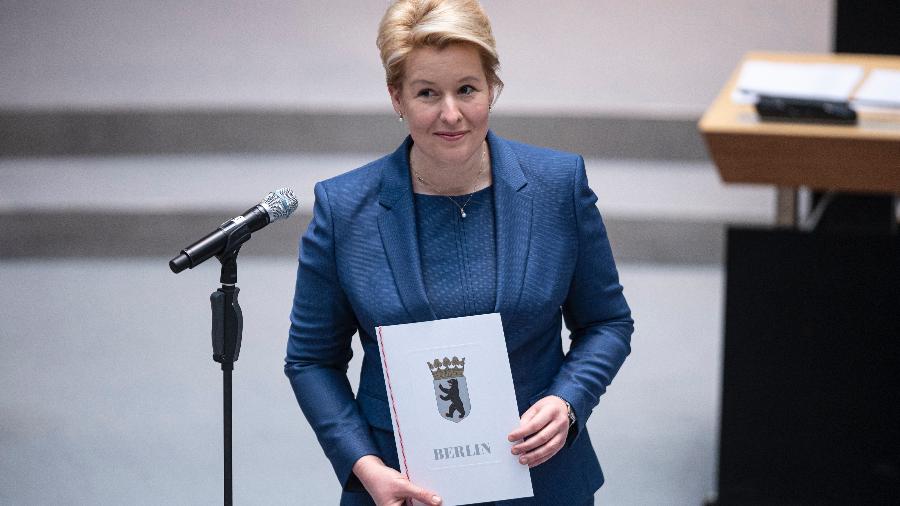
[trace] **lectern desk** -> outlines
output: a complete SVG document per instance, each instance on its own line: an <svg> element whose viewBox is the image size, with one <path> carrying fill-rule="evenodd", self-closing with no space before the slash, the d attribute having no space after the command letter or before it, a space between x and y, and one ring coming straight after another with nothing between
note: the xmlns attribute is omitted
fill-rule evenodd
<svg viewBox="0 0 900 506"><path fill-rule="evenodd" d="M878 193L900 193L900 111L877 113L861 111L859 125L847 126L760 121L752 105L734 103L731 97L741 66L739 65L714 102L701 119L699 126L711 155L724 181L732 183L760 183L786 187L806 186L815 189ZM744 60L763 60L781 62L854 64L863 67L867 73L874 68L900 70L900 56L769 53L747 53Z"/></svg>
<svg viewBox="0 0 900 506"><path fill-rule="evenodd" d="M733 103L730 98L740 66L698 125L721 176L725 182L771 184L779 188L779 226L763 229L730 227L727 239L726 298L717 500L718 505L751 504L827 505L832 504L900 504L900 239L896 232L895 197L900 191L900 114L860 114L859 125L848 126L760 122L752 106ZM900 58L879 56L749 53L745 58L777 61L855 63L867 68L900 68ZM796 204L798 187L824 192L806 209ZM836 207L836 219L822 221Z"/></svg>

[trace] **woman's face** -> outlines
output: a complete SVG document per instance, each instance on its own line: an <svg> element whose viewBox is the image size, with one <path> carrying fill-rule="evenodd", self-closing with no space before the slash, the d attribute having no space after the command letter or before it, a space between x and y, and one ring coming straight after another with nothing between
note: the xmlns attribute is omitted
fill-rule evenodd
<svg viewBox="0 0 900 506"><path fill-rule="evenodd" d="M463 164L481 156L481 146L488 130L488 115L492 97L477 49L469 44L452 44L442 49L426 47L413 50L407 57L405 64L405 76L399 88L389 87L395 110L405 118L415 147L427 161L434 165Z"/></svg>

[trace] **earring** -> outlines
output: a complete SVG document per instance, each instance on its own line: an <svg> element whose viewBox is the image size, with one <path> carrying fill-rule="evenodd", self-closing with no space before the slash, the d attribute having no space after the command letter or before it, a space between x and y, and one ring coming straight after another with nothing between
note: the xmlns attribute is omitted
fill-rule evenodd
<svg viewBox="0 0 900 506"><path fill-rule="evenodd" d="M402 113L399 113L398 122L402 124L404 122L404 118Z"/></svg>

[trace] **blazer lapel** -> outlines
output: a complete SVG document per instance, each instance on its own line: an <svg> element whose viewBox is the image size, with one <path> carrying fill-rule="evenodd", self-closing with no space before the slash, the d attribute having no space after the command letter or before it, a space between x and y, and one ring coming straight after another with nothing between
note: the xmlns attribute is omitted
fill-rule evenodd
<svg viewBox="0 0 900 506"><path fill-rule="evenodd" d="M521 294L531 238L532 210L532 199L526 188L528 182L520 166L516 155L506 141L498 137L489 131L487 139L490 147L495 201L495 214L497 249L497 291L496 312L507 312L515 309Z"/></svg>
<svg viewBox="0 0 900 506"><path fill-rule="evenodd" d="M414 322L434 320L436 316L428 300L424 284L417 240L413 194L408 172L408 156L411 140L409 136L404 143L390 156L383 172L379 198L382 208L378 219L379 229L384 249L403 304L409 315ZM379 324L407 323L405 322L384 321Z"/></svg>

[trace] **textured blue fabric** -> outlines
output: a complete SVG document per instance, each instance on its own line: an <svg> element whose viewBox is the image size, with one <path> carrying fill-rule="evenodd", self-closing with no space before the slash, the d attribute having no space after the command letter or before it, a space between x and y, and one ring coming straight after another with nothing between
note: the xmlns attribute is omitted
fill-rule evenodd
<svg viewBox="0 0 900 506"><path fill-rule="evenodd" d="M415 194L417 235L426 294L436 316L440 319L493 312L496 299L496 259L494 233L493 190L489 187L472 194L466 205L468 195L455 198L459 205L465 204L466 218L462 219L459 207L446 197Z"/></svg>
<svg viewBox="0 0 900 506"><path fill-rule="evenodd" d="M603 483L603 476L584 424L629 353L633 322L621 287L594 193L589 188L581 156L511 142L488 132L493 182L496 258L496 296L493 310L501 314L519 413L547 394L559 395L570 403L579 419L564 448L545 463L531 470L535 498L510 504L568 505L583 502ZM399 468L395 448L381 435L392 431L375 332L376 326L432 320L438 317L428 298L420 255L408 156L412 140L408 138L393 154L316 185L313 218L301 242L285 369L299 403L346 492L341 501L352 505L362 487L350 470L362 455L376 454L392 467ZM350 339L358 330L364 354L356 398L345 373L351 356ZM560 336L563 318L572 340L569 352L563 355Z"/></svg>

